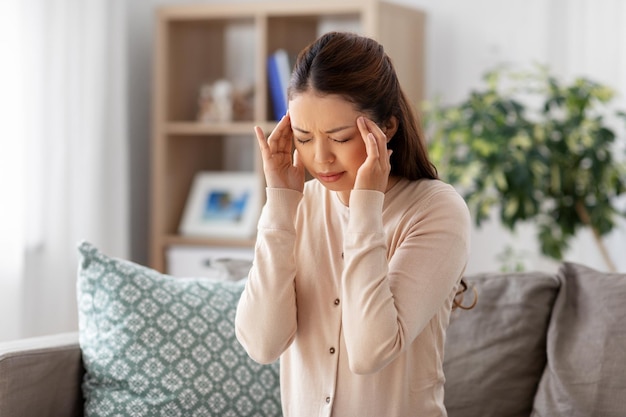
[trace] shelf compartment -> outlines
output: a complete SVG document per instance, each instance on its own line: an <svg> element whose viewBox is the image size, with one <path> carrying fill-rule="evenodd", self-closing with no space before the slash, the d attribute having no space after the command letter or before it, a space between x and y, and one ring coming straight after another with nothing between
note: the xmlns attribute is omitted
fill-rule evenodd
<svg viewBox="0 0 626 417"><path fill-rule="evenodd" d="M161 190L160 210L163 210L163 222L162 233L173 234L177 233L178 229L195 174L200 171L242 171L257 172L256 152L252 147L257 145L251 136L197 135L171 136L166 143L167 161L164 167L164 185Z"/></svg>
<svg viewBox="0 0 626 417"><path fill-rule="evenodd" d="M200 19L189 21L174 20L164 24L167 53L165 65L166 71L165 75L167 104L166 117L168 121L193 121L197 119L199 92L203 84L211 84L218 80L223 79L230 81L234 88L242 92L254 89L254 71L257 46L254 35L255 31L254 17L240 17L227 19ZM252 109L241 116L251 121L253 113Z"/></svg>

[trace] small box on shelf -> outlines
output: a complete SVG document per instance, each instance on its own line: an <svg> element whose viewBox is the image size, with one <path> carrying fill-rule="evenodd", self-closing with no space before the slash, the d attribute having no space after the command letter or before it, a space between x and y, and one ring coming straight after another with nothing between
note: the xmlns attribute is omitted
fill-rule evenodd
<svg viewBox="0 0 626 417"><path fill-rule="evenodd" d="M254 254L252 248L228 247L208 247L183 245L181 246L172 246L168 247L166 255L167 259L167 268L166 273L176 277L204 277L216 279L222 279L237 280L245 278L250 270Z"/></svg>

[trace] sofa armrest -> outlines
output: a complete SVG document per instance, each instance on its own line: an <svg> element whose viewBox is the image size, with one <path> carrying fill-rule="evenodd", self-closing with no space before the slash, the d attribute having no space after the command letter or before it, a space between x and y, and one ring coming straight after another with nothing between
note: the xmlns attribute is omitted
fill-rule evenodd
<svg viewBox="0 0 626 417"><path fill-rule="evenodd" d="M74 332L0 343L0 416L41 417L79 417L83 415L83 402L81 390L82 377L84 373L81 352L78 341L78 333Z"/></svg>

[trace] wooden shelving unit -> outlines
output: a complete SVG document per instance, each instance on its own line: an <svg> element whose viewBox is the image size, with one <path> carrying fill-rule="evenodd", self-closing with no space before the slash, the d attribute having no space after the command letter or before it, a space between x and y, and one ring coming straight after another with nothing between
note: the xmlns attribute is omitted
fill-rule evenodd
<svg viewBox="0 0 626 417"><path fill-rule="evenodd" d="M162 7L157 13L154 72L151 203L150 263L152 268L167 272L166 253L168 247L178 245L217 247L252 247L255 239L209 239L180 236L178 230L193 177L197 171L248 171L257 173L262 188L262 169L253 130L255 125L259 125L269 132L274 125L266 69L266 58L279 47L294 55L321 34L330 30L348 30L371 36L382 43L393 60L401 82L408 95L416 105L423 99L424 45L424 15L421 11L385 1L365 0L320 1L312 2L282 2L238 4L205 4ZM237 85L249 85L253 93L248 114L237 117L231 122L210 123L196 121L198 91L202 84L225 78ZM244 157L233 162L228 156L234 153Z"/></svg>

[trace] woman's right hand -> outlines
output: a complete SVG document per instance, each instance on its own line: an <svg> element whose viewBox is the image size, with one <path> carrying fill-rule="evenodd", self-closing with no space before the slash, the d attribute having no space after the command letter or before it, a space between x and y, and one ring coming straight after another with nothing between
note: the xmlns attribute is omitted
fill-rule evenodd
<svg viewBox="0 0 626 417"><path fill-rule="evenodd" d="M297 150L292 153L293 145L293 134L289 114L283 116L267 139L262 129L258 126L255 127L255 132L262 156L263 166L267 187L272 188L286 188L302 192L304 188L304 180L305 176L304 167L298 155Z"/></svg>

